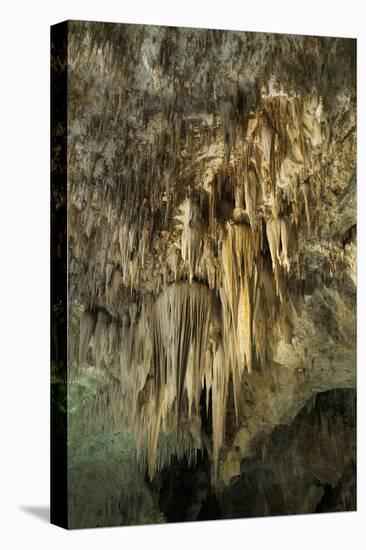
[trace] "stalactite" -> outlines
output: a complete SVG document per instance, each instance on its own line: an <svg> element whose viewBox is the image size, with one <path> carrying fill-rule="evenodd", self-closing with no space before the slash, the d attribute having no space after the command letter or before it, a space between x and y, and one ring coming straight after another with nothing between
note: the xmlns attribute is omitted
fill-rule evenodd
<svg viewBox="0 0 366 550"><path fill-rule="evenodd" d="M92 142L92 160L83 150L81 130L71 124L76 139L70 164L70 240L73 257L70 266L73 294L86 306L80 320L78 364L87 362L89 348L95 365L120 385L113 398L113 420L134 429L141 467L147 466L151 478L175 456L185 456L192 462L203 445L200 435L200 397L205 390L207 408L212 394L213 478L218 485L220 452L225 443L225 426L229 388L232 383L236 419L240 417L240 391L244 373L271 365L273 351L280 340L290 345L296 316L301 315L302 295L299 241L316 227L322 191L320 174L331 152L329 126L325 105L315 89L308 95L287 90L275 93L267 81L262 97L242 97L234 87L205 105L205 111L187 115L186 101L200 105L186 66L170 63L173 55L168 34L156 44L157 59L144 59L136 78L164 96L164 109L157 114L153 104L146 106L145 121L131 115L128 125L120 113L127 105L130 113L137 113L148 94L138 99L125 85L134 68L113 45L127 39L117 32L106 42L102 33L90 23L87 34L71 39L70 70L83 60L79 41L95 62L87 89L80 91L74 80L69 94L82 94L86 110L92 93L103 96L95 116L80 123ZM153 43L154 36L141 29L141 36L131 31L134 44ZM208 85L214 90L221 77L205 76ZM109 96L101 94L108 73ZM165 79L170 70L178 72L170 83ZM97 258L93 267L86 268L89 256ZM114 143L106 146L112 126ZM84 69L87 74L91 67L84 62Z"/></svg>
<svg viewBox="0 0 366 550"><path fill-rule="evenodd" d="M87 353L90 342L93 335L96 322L96 314L88 310L85 310L81 317L80 322L79 352L79 363L82 363L86 361Z"/></svg>

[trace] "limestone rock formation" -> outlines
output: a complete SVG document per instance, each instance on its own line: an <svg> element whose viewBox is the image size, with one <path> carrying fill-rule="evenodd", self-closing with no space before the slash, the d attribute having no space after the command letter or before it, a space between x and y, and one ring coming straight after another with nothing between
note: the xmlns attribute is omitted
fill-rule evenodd
<svg viewBox="0 0 366 550"><path fill-rule="evenodd" d="M355 509L356 260L356 114L355 41L346 39L77 22L69 23L68 68L68 228L69 320L68 376L71 524L86 526ZM179 506L172 495L183 490Z"/></svg>

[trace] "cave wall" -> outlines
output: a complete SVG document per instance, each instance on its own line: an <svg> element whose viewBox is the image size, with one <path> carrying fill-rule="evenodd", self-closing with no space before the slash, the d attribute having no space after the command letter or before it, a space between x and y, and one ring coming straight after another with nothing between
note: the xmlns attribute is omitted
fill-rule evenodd
<svg viewBox="0 0 366 550"><path fill-rule="evenodd" d="M82 22L71 22L68 27L68 135L67 139L69 332L68 363L69 519L73 527L312 512L355 509L355 426L346 424L356 385L356 110L355 41L350 39ZM307 445L312 437L322 449L329 439L329 456ZM291 469L284 474L286 450L292 456Z"/></svg>

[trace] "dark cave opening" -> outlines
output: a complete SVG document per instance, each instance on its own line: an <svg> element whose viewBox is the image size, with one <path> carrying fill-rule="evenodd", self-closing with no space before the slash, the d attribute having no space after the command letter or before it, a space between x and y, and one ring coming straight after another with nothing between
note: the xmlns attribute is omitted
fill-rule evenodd
<svg viewBox="0 0 366 550"><path fill-rule="evenodd" d="M240 476L226 489L216 492L211 486L211 466L207 451L199 452L196 466L190 467L185 459L175 461L159 474L159 483L153 485L159 494L159 507L168 522L207 520L308 513L320 513L356 509L356 426L355 391L350 389L338 389L320 393L303 407L290 425L279 425L271 434L260 437L253 443L251 456L242 461ZM206 414L206 400L204 391L201 398L202 418L202 430L209 436L211 427L210 414ZM263 448L267 451L263 459Z"/></svg>

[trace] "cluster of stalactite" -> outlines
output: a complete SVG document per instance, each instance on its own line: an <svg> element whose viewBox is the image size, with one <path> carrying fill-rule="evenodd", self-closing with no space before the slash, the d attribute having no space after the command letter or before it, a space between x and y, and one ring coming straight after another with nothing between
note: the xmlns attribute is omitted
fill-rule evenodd
<svg viewBox="0 0 366 550"><path fill-rule="evenodd" d="M300 236L311 239L319 230L319 205L333 146L322 99L315 88L303 94L281 89L269 81L254 102L237 92L217 100L215 109L189 116L174 108L182 97L174 83L169 106L149 116L142 128L133 109L128 117L124 108L134 100L119 72L108 80L108 91L102 87L108 68L121 64L128 76L132 69L125 67L128 51L121 51L123 62L115 58L117 49L92 30L81 39L76 34L70 48L70 104L82 105L83 111L72 110L69 153L70 259L70 297L81 305L78 353L70 363L72 368L92 363L118 384L102 404L115 423L124 424L134 430L143 467L147 461L150 478L176 455L194 462L198 450L206 445L201 432L201 394L206 392L206 406L211 402L213 479L218 482L220 453L224 440L228 397L231 384L235 410L238 418L240 384L245 370L270 367L273 349L281 338L290 345L295 318L302 313L302 288ZM151 78L150 86L160 87L159 80L173 69L169 64L175 42L167 32L167 43L160 45L160 69L144 58ZM75 65L82 74L84 58L94 60L96 74L84 88L71 77ZM100 98L100 112L91 109L96 96ZM84 135L89 135L87 151L82 143ZM206 39L214 40L215 34L205 34Z"/></svg>

